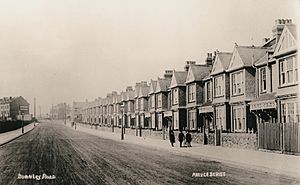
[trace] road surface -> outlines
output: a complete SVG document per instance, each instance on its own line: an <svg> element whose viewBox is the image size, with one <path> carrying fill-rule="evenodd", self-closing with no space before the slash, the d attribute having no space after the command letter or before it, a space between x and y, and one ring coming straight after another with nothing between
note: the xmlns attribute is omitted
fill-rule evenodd
<svg viewBox="0 0 300 185"><path fill-rule="evenodd" d="M60 123L50 122L40 124L32 131L0 148L0 184L93 184L97 185L104 184L209 184L300 184L300 182L291 177L284 176L250 170L245 167L232 166L200 158L187 157L161 150L148 148L136 145L119 142L98 137L74 130ZM221 177L193 177L193 176L205 175L204 172L220 172Z"/></svg>

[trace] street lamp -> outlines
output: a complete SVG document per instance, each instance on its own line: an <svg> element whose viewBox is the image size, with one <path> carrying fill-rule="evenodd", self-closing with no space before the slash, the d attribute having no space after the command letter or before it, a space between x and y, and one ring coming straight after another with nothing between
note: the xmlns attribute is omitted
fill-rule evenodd
<svg viewBox="0 0 300 185"><path fill-rule="evenodd" d="M24 132L24 113L22 113L22 135Z"/></svg>
<svg viewBox="0 0 300 185"><path fill-rule="evenodd" d="M121 107L122 120L121 125L121 140L124 140L124 125L123 127L124 119L124 104L122 104Z"/></svg>

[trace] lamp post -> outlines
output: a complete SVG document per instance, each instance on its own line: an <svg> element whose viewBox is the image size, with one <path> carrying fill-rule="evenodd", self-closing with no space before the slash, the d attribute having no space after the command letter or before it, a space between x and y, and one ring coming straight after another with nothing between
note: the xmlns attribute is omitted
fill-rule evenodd
<svg viewBox="0 0 300 185"><path fill-rule="evenodd" d="M24 113L22 113L22 135L24 132Z"/></svg>
<svg viewBox="0 0 300 185"><path fill-rule="evenodd" d="M122 103L121 108L122 119L121 126L121 140L124 140L124 125L123 127L124 121L124 106Z"/></svg>

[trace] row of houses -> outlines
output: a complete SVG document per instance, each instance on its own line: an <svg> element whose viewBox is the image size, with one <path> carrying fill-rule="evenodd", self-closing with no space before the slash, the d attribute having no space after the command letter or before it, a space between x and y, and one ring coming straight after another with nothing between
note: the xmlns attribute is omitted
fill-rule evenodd
<svg viewBox="0 0 300 185"><path fill-rule="evenodd" d="M19 97L5 97L0 99L0 121L4 121L21 120L31 120L31 116L29 112L29 103L21 96L17 96Z"/></svg>
<svg viewBox="0 0 300 185"><path fill-rule="evenodd" d="M202 132L209 132L217 130L224 132L256 133L259 123L282 123L299 122L298 80L297 59L297 48L296 27L290 19L277 19L273 28L271 38L264 38L261 46L242 46L235 44L231 52L216 51L207 54L204 64L197 64L193 61L187 61L182 71L174 70L166 70L163 77L154 80L138 82L134 87L128 86L125 91L108 93L105 98L98 98L91 102L75 102L76 112L72 117L82 122L110 126L122 126L136 128L147 128L157 130L167 128L175 130L188 130Z"/></svg>

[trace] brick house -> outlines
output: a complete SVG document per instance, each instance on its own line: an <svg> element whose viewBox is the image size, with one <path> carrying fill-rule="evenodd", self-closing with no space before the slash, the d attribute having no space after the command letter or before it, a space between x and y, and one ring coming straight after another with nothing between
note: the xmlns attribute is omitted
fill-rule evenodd
<svg viewBox="0 0 300 185"><path fill-rule="evenodd" d="M230 131L231 130L230 125L231 125L230 116L230 108L229 104L230 92L230 83L229 74L225 71L227 70L229 66L232 53L226 52L216 52L215 60L213 65L211 74L212 78L213 96L212 104L214 111L214 124L209 126L209 130L214 130L216 126L219 129Z"/></svg>
<svg viewBox="0 0 300 185"><path fill-rule="evenodd" d="M171 84L172 72L174 71L170 70L166 70L164 76L164 78L158 78L157 83L155 94L156 104L156 117L157 119L156 130L160 130L164 127L166 128L168 125L168 121L164 115L164 111L165 112L169 111L168 106L168 98L169 92L168 92L170 84Z"/></svg>
<svg viewBox="0 0 300 185"><path fill-rule="evenodd" d="M256 131L256 119L254 115L250 111L249 106L249 102L255 98L255 80L256 70L253 66L255 62L267 53L267 49L266 48L251 46L238 46L236 43L235 45L228 69L225 71L229 73L230 83L230 99L229 103L231 108L231 123L230 127L232 132L247 132L250 130Z"/></svg>
<svg viewBox="0 0 300 185"><path fill-rule="evenodd" d="M149 87L147 83L148 82L141 82L141 83L138 95L139 109L139 114L140 126L143 128L149 128L150 126L150 120L149 122L150 116L145 115L148 113L149 109L148 103Z"/></svg>
<svg viewBox="0 0 300 185"><path fill-rule="evenodd" d="M298 93L299 89L298 82L298 67L297 54L296 25L292 24L291 20L281 20L281 25L277 19L278 25L274 28L278 29L279 25L285 26L282 31L278 38L278 43L276 46L275 51L273 55L273 59L276 63L275 65L278 71L277 78L274 78L278 80L273 83L277 85L277 89L276 98L277 100L279 113L278 114L278 120L282 123L290 123L294 122L298 123L300 122L299 115L299 104Z"/></svg>
<svg viewBox="0 0 300 185"><path fill-rule="evenodd" d="M149 86L150 86L149 89L149 109L151 124L151 128L154 129L157 127L156 110L156 98L155 94L157 83L157 81L155 80L151 80Z"/></svg>
<svg viewBox="0 0 300 185"><path fill-rule="evenodd" d="M199 114L198 107L203 104L203 89L204 87L203 78L209 75L212 65L212 61L209 61L209 63L203 64L191 64L189 67L187 75L185 84L186 84L186 97L187 119L187 128L185 129L192 130L197 130L201 128L202 128L203 124L199 118Z"/></svg>
<svg viewBox="0 0 300 185"><path fill-rule="evenodd" d="M29 103L21 96L17 97L13 97L5 98L0 99L0 104L2 120L21 120L19 119L31 120L31 116L29 113ZM23 114L23 118L22 117Z"/></svg>
<svg viewBox="0 0 300 185"><path fill-rule="evenodd" d="M172 129L175 130L181 130L186 127L186 118L187 120L186 111L186 87L185 80L186 82L187 71L175 71L174 69L170 86L171 94L171 101L172 121Z"/></svg>

